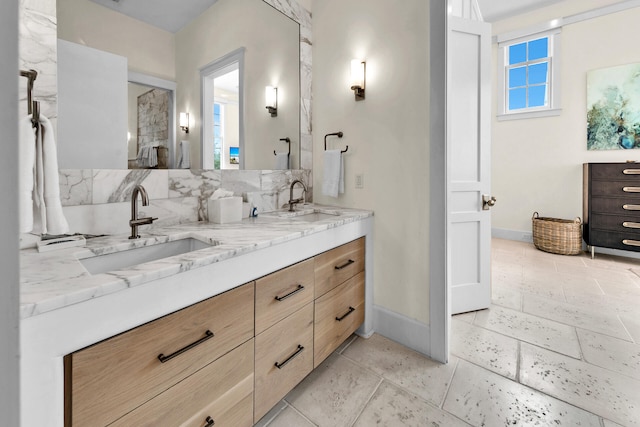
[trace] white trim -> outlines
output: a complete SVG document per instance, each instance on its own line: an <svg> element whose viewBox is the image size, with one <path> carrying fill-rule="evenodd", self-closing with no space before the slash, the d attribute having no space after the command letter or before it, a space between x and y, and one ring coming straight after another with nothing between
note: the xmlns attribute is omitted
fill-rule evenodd
<svg viewBox="0 0 640 427"><path fill-rule="evenodd" d="M544 117L557 116L561 115L562 109L558 108L553 108L537 111L529 111L509 113L499 114L497 116L497 121L503 121L524 119L537 118Z"/></svg>
<svg viewBox="0 0 640 427"><path fill-rule="evenodd" d="M388 338L413 350L431 357L430 338L430 326L379 306L373 305L373 330L378 334ZM425 341L424 337L428 337Z"/></svg>

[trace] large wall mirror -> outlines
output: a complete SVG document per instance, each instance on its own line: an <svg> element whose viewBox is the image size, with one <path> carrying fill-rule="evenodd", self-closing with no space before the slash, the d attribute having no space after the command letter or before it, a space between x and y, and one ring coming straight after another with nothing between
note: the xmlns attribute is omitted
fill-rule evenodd
<svg viewBox="0 0 640 427"><path fill-rule="evenodd" d="M56 0L59 46L70 41L69 47L75 56L65 61L59 48L58 80L67 84L59 84L59 115L58 120L59 160L61 168L135 168L218 167L232 169L274 169L282 167L274 152L290 152L288 168L300 168L300 25L262 0L218 0L202 10L185 25L174 31L161 29L125 14L119 9L139 0ZM237 84L212 85L214 93L205 93L201 71L237 50L243 50L243 66L238 69ZM122 81L122 61L103 76L79 66L83 57L94 55L110 60L110 56L124 58L125 81L107 89L106 76L115 75ZM277 115L273 116L266 107L265 90L267 86L277 87ZM180 112L189 113L188 133L178 125ZM107 109L106 113L97 113L93 106L105 108L107 100L121 106ZM156 0L147 0L149 14L157 14L160 7L154 7ZM289 138L290 148L281 141ZM71 104L76 109L68 110L65 104ZM100 61L96 69L106 69ZM74 97L67 93L76 89ZM99 137L108 134L108 141Z"/></svg>

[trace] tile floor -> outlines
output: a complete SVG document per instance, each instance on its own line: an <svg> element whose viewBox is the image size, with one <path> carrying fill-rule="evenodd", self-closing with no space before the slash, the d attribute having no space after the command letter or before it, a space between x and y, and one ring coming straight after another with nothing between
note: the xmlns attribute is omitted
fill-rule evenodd
<svg viewBox="0 0 640 427"><path fill-rule="evenodd" d="M451 328L451 362L444 366L378 335L365 339L353 336L301 383L260 422L269 427L354 426L541 426L640 426L640 260L601 255L592 261L588 255L558 256L536 250L532 244L494 239L492 254L492 306L487 310L453 316Z"/></svg>

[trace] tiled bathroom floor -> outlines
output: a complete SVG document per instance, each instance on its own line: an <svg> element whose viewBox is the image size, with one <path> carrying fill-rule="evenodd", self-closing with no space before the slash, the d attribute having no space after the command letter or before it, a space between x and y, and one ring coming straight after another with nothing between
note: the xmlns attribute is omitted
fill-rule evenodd
<svg viewBox="0 0 640 427"><path fill-rule="evenodd" d="M300 384L262 420L261 425L270 427L353 426L536 426L640 426L640 260L599 255L592 261L588 255L564 256L549 254L536 250L532 244L494 239L492 249L492 306L487 310L454 316L452 320L450 364L442 365L376 334L368 339L352 337Z"/></svg>

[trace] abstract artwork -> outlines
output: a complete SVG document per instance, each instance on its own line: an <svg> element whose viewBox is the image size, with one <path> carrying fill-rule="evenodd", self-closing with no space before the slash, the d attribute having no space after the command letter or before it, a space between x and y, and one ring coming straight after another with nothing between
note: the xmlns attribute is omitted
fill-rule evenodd
<svg viewBox="0 0 640 427"><path fill-rule="evenodd" d="M640 64L631 64L589 71L587 75L587 150L607 150L640 148Z"/></svg>

